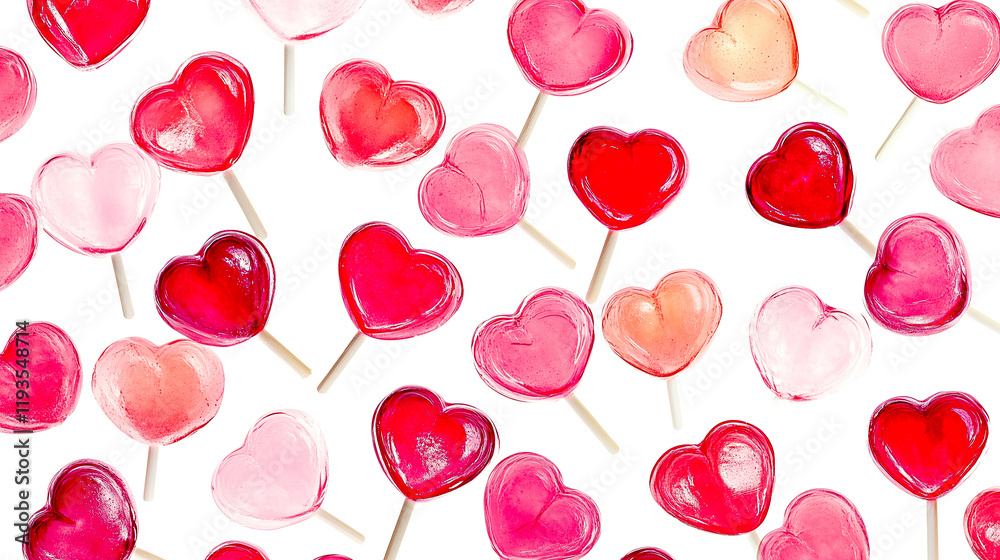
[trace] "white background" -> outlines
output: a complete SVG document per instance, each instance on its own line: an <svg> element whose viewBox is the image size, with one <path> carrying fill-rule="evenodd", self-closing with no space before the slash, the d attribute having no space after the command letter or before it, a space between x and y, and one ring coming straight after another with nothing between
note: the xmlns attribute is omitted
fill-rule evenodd
<svg viewBox="0 0 1000 560"><path fill-rule="evenodd" d="M699 533L668 516L651 500L646 483L653 463L668 447L700 441L710 427L729 418L750 421L767 432L776 449L779 483L761 535L779 526L786 503L804 490L823 486L845 493L861 510L873 543L873 558L912 559L924 555L923 503L893 486L870 461L866 446L867 421L878 402L901 395L924 398L940 390L967 390L1000 414L995 370L997 335L969 320L930 338L905 338L872 325L876 354L864 376L833 396L806 405L777 402L761 381L749 354L746 330L754 307L774 290L791 284L809 287L828 303L855 313L863 311L862 285L870 260L839 231L796 231L767 222L753 213L742 194L746 170L787 127L804 120L827 122L843 134L853 154L858 181L852 220L872 238L898 217L915 212L934 212L956 227L969 249L976 307L1000 317L1000 242L997 221L961 208L936 192L928 175L929 150L947 131L968 125L1000 95L998 77L945 107L922 104L883 164L872 155L911 98L880 54L880 28L902 1L869 0L872 16L864 21L831 0L787 0L800 39L801 78L850 109L847 119L795 87L767 101L735 105L710 98L688 82L679 63L687 38L712 20L715 2L608 0L592 3L619 13L636 37L633 60L616 80L582 97L550 99L528 147L533 186L529 218L579 260L577 270L568 271L518 230L485 239L447 238L424 223L415 201L419 178L442 159L446 141L465 126L488 121L518 131L537 93L522 79L505 42L509 0L480 0L447 19L425 20L399 0L371 0L345 26L298 48L298 113L290 120L281 116L281 46L234 0L157 0L135 41L104 68L87 74L74 70L48 49L30 23L22 0L0 6L0 43L24 54L38 77L38 104L25 129L0 145L0 191L27 194L36 167L56 151L90 151L112 141L128 141L127 115L141 91L170 77L181 62L200 51L223 50L247 64L258 90L252 142L236 170L270 233L266 243L276 263L279 290L268 329L314 368L314 377L304 382L257 341L219 351L228 372L226 397L217 419L196 435L162 451L156 501L140 501L146 450L121 434L96 407L89 386L94 360L110 342L138 335L162 344L179 337L155 313L151 286L160 267L174 255L194 253L213 232L249 228L222 180L163 172L161 197L147 229L124 255L137 313L131 322L121 318L110 263L73 254L43 235L34 263L17 283L0 294L0 319L13 331L16 319L53 321L70 331L82 355L85 386L76 412L63 426L34 437L33 507L39 507L51 475L70 461L88 457L110 462L122 472L137 496L140 546L167 559L203 559L210 547L230 538L256 543L274 559L305 560L333 552L360 560L381 558L403 499L379 469L369 436L372 411L385 394L404 384L428 385L449 401L474 404L491 415L500 429L499 459L520 451L542 452L562 469L567 485L590 491L602 511L603 532L590 558L615 559L640 546L660 546L679 559L753 557L746 539ZM650 287L671 269L698 268L718 282L725 309L720 329L700 364L680 376L687 425L679 433L670 427L665 384L631 368L612 354L600 334L578 395L622 446L620 458L610 456L563 402L519 404L491 392L475 373L469 342L476 325L493 315L512 312L527 293L550 284L584 293L606 232L584 209L568 187L564 160L574 137L593 125L662 129L678 138L691 158L688 184L671 206L651 223L622 234L600 303L626 284ZM416 247L435 249L453 260L465 280L466 298L457 315L439 331L402 343L368 341L329 395L317 395L314 386L354 333L339 294L335 253L348 231L370 219L398 225ZM228 522L213 503L208 486L215 467L261 415L279 408L305 409L322 423L331 453L331 479L325 508L361 530L369 540L360 548L315 518L283 530L259 533ZM379 172L343 169L327 152L317 118L322 79L332 67L351 57L368 57L385 65L394 78L423 82L441 97L449 120L443 139L427 156L403 168ZM482 516L484 476L450 495L418 505L398 558L493 558ZM942 550L949 559L973 558L962 533L962 512L975 493L1000 483L1000 455L992 450L969 479L940 502ZM6 436L0 454L0 504L13 503L13 438ZM0 509L0 551L5 559L21 557L13 542L12 511Z"/></svg>

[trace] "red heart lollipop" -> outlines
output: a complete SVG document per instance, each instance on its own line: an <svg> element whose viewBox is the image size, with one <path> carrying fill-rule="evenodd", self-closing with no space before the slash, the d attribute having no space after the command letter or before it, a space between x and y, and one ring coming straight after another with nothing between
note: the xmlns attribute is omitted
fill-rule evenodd
<svg viewBox="0 0 1000 560"><path fill-rule="evenodd" d="M869 425L869 450L880 470L898 486L913 495L926 500L934 500L953 490L972 469L985 449L988 436L988 415L979 402L970 395L958 392L941 392L924 401L903 397L887 400L875 410Z"/></svg>
<svg viewBox="0 0 1000 560"><path fill-rule="evenodd" d="M236 541L230 541L221 544L211 551L205 560L269 560L262 550L250 544Z"/></svg>
<svg viewBox="0 0 1000 560"><path fill-rule="evenodd" d="M28 4L31 20L46 43L61 57L74 67L83 70L96 69L108 62L126 46L144 22L150 6L150 0L88 0L84 2L73 0L29 0Z"/></svg>
<svg viewBox="0 0 1000 560"><path fill-rule="evenodd" d="M32 202L22 196L10 194L0 194L0 290L4 289L20 277L33 259L37 247L38 231L38 219L37 212Z"/></svg>
<svg viewBox="0 0 1000 560"><path fill-rule="evenodd" d="M771 443L763 432L751 424L729 420L714 427L699 445L684 445L672 448L660 457L653 469L650 480L650 490L657 503L672 516L685 523L699 529L722 535L740 535L757 529L764 520L768 511L775 482L775 458Z"/></svg>
<svg viewBox="0 0 1000 560"><path fill-rule="evenodd" d="M19 54L12 50L0 47L0 142L8 138L22 128L29 118L33 110L36 99L36 83L34 75L26 62Z"/></svg>
<svg viewBox="0 0 1000 560"><path fill-rule="evenodd" d="M9 433L20 430L42 431L60 425L76 409L81 387L81 365L77 351L68 335L57 326L41 322L28 324L25 329L19 328L11 336L0 358L0 379L10 390L0 391L0 432ZM26 411L18 402L28 400L18 395L18 390L27 390L30 396L30 405Z"/></svg>
<svg viewBox="0 0 1000 560"><path fill-rule="evenodd" d="M764 218L779 224L802 228L824 228L840 224L849 213L853 199L854 177L849 152L841 136L829 126L812 121L792 126L781 136L773 150L756 161L749 171L746 185L748 198L752 207Z"/></svg>
<svg viewBox="0 0 1000 560"><path fill-rule="evenodd" d="M671 556L659 549L655 548L643 548L632 551L620 560L673 560Z"/></svg>
<svg viewBox="0 0 1000 560"><path fill-rule="evenodd" d="M1000 533L997 532L997 528L1000 523L1000 489L991 489L981 493L974 498L966 510L964 517L966 538L970 546L980 560L994 560L1000 557Z"/></svg>

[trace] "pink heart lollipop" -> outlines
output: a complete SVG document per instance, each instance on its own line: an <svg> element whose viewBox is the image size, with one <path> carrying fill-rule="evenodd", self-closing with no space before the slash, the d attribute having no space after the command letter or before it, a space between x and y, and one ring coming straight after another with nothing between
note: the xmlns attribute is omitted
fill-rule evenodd
<svg viewBox="0 0 1000 560"><path fill-rule="evenodd" d="M1000 557L1000 534L997 533L996 529L1000 520L1000 489L991 489L978 494L970 503L965 512L964 518L965 532L968 543L980 560L992 560Z"/></svg>
<svg viewBox="0 0 1000 560"><path fill-rule="evenodd" d="M1000 163L994 155L1000 150L1000 104L983 112L972 127L954 131L942 139L935 148L931 160L931 177L937 188L944 196L961 205L988 216L1000 217Z"/></svg>
<svg viewBox="0 0 1000 560"><path fill-rule="evenodd" d="M0 47L0 142L7 139L23 127L31 115L35 104L37 91L36 83L33 73L26 62L19 54L12 50Z"/></svg>
<svg viewBox="0 0 1000 560"><path fill-rule="evenodd" d="M73 0L28 0L28 7L31 19L41 36L53 51L71 65L81 70L92 70L103 66L127 46L144 22L150 7L150 0L88 0L84 3Z"/></svg>
<svg viewBox="0 0 1000 560"><path fill-rule="evenodd" d="M411 6L423 15L432 17L443 16L456 12L471 4L473 0L407 0Z"/></svg>
<svg viewBox="0 0 1000 560"><path fill-rule="evenodd" d="M791 400L811 400L830 393L864 370L870 361L872 350L871 334L866 320L828 306L812 291L799 287L789 287L775 292L758 307L750 327L750 349L757 367L768 388L780 398Z"/></svg>
<svg viewBox="0 0 1000 560"><path fill-rule="evenodd" d="M969 304L968 257L963 243L954 230L943 220L927 214L917 214L904 217L892 223L881 236L874 262L868 273L865 285L865 303L874 320L886 329L904 335L928 335L948 329L961 317Z"/></svg>
<svg viewBox="0 0 1000 560"><path fill-rule="evenodd" d="M262 550L250 544L236 541L229 541L218 546L209 553L205 560L269 560Z"/></svg>
<svg viewBox="0 0 1000 560"><path fill-rule="evenodd" d="M328 453L323 433L313 419L302 411L283 410L264 415L251 429L242 446L225 457L215 471L212 482L213 497L220 510L233 521L252 529L271 530L290 526L315 515L356 540L363 541L362 535L320 508L326 494L328 475Z"/></svg>
<svg viewBox="0 0 1000 560"><path fill-rule="evenodd" d="M32 195L39 209L45 231L60 244L83 255L100 256L111 254L124 316L131 319L133 311L121 254L138 236L152 212L159 193L160 174L155 162L131 144L112 144L102 148L89 157L74 153L64 153L52 157L37 170L32 186Z"/></svg>
<svg viewBox="0 0 1000 560"><path fill-rule="evenodd" d="M870 552L867 531L862 518L852 503L840 494L829 490L817 489L802 493L791 502L786 510L783 526L767 534L761 542L758 553L759 560L782 560L803 559L826 560L868 560Z"/></svg>
<svg viewBox="0 0 1000 560"><path fill-rule="evenodd" d="M80 393L81 377L80 359L76 349L68 335L58 327L48 323L41 322L28 324L23 322L11 336L0 357L0 379L12 390L0 391L0 432L9 433L22 430L40 432L59 425L75 410ZM29 405L26 409L23 402L27 400L17 390L29 391Z"/></svg>
<svg viewBox="0 0 1000 560"><path fill-rule="evenodd" d="M161 347L141 338L126 338L109 345L97 360L92 380L94 396L105 415L125 434L149 447L149 454L144 499L148 501L153 499L158 453L159 447L173 444L197 431L214 418L221 404L224 388L224 375L221 361L210 349L187 340L178 340Z"/></svg>
<svg viewBox="0 0 1000 560"><path fill-rule="evenodd" d="M18 195L8 194L0 194L0 290L4 289L20 277L33 259L37 247L38 229L38 221L36 209L28 199Z"/></svg>
<svg viewBox="0 0 1000 560"><path fill-rule="evenodd" d="M659 549L655 548L641 548L633 551L620 560L673 560L671 556Z"/></svg>

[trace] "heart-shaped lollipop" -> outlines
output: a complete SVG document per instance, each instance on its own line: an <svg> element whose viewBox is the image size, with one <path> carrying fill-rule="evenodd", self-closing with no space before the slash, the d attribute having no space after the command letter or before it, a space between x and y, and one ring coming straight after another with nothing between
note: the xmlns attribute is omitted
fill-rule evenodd
<svg viewBox="0 0 1000 560"><path fill-rule="evenodd" d="M20 327L11 335L0 357L0 378L10 390L0 392L0 432L9 433L21 430L39 432L60 425L76 409L81 387L81 364L76 348L67 334L60 328L49 323L39 322ZM30 405L26 411L22 402L28 399L18 395L18 389L29 391Z"/></svg>
<svg viewBox="0 0 1000 560"><path fill-rule="evenodd" d="M632 35L623 21L613 13L599 9L588 9L580 0L521 0L512 8L507 27L508 42L514 58L528 82L544 93L563 96L576 95L592 90L609 81L621 72L629 62L632 52Z"/></svg>
<svg viewBox="0 0 1000 560"><path fill-rule="evenodd" d="M418 193L419 205L424 218L436 229L445 233L461 236L478 236L496 234L512 228L523 218L527 208L529 189L528 161L525 154L510 131L498 125L480 124L463 130L452 139L446 151L444 162L427 173L421 182Z"/></svg>
<svg viewBox="0 0 1000 560"><path fill-rule="evenodd" d="M347 167L361 166L378 167L398 165L420 157L434 146L443 132L445 125L445 112L439 99L432 91L415 82L393 80L383 66L369 60L351 60L336 67L328 74L323 85L320 101L320 118L327 144L335 159Z"/></svg>
<svg viewBox="0 0 1000 560"><path fill-rule="evenodd" d="M38 219L35 207L29 200L21 196L12 194L0 194L0 291L10 285L20 277L33 259L37 247L38 231Z"/></svg>
<svg viewBox="0 0 1000 560"><path fill-rule="evenodd" d="M771 532L762 539L758 553L759 560L786 560L796 558L822 560L868 560L870 552L867 531L863 520L854 505L841 494L829 490L817 489L802 493L787 506L783 526Z"/></svg>
<svg viewBox="0 0 1000 560"><path fill-rule="evenodd" d="M485 517L487 532L495 552L504 560L548 559L576 560L590 552L600 536L600 515L596 504L587 494L565 487L559 469L545 457L531 453L518 453L503 460L495 467L486 484L485 493Z"/></svg>
<svg viewBox="0 0 1000 560"><path fill-rule="evenodd" d="M756 161L748 173L746 186L748 199L756 212L766 219L779 224L801 228L824 228L840 224L849 213L853 200L854 176L849 152L841 136L829 126L812 121L792 126L780 137L773 150Z"/></svg>
<svg viewBox="0 0 1000 560"><path fill-rule="evenodd" d="M996 529L1000 521L1000 489L991 489L978 494L970 503L965 512L964 518L965 532L968 543L980 560L992 560L1000 557L1000 534Z"/></svg>
<svg viewBox="0 0 1000 560"><path fill-rule="evenodd" d="M98 68L112 59L128 44L144 22L150 7L150 0L90 0L81 3L70 0L29 0L28 4L31 20L46 43L69 64L81 70L90 70Z"/></svg>
<svg viewBox="0 0 1000 560"><path fill-rule="evenodd" d="M672 448L659 458L651 473L650 490L657 503L672 516L693 527L718 534L735 535L747 533L758 528L767 515L775 482L775 457L770 441L762 431L750 424L737 421L728 421L715 426L699 445L683 445Z"/></svg>
<svg viewBox="0 0 1000 560"><path fill-rule="evenodd" d="M939 8L934 8L924 4L909 4L901 8L890 17L885 25L882 38L884 55L894 73L915 96L933 103L946 103L962 95L986 80L1000 64L1000 22L991 9L981 3L965 0L957 0Z"/></svg>
<svg viewBox="0 0 1000 560"><path fill-rule="evenodd" d="M917 214L901 218L890 225L881 236L875 260L867 275L864 292L866 306L875 321L888 330L904 335L928 335L948 329L962 316L970 301L968 258L964 245L956 232L944 221L931 215Z"/></svg>
<svg viewBox="0 0 1000 560"><path fill-rule="evenodd" d="M985 449L988 437L988 415L980 403L970 395L958 392L941 392L923 401L900 397L883 402L874 412L869 425L869 450L880 470L898 486L913 495L926 500L934 500L953 490L972 469Z"/></svg>
<svg viewBox="0 0 1000 560"><path fill-rule="evenodd" d="M983 112L972 127L954 131L942 139L935 148L932 156L930 169L933 182L942 194L956 203L988 216L1000 217L1000 161L994 156L1000 149L1000 104Z"/></svg>
<svg viewBox="0 0 1000 560"><path fill-rule="evenodd" d="M245 6L262 20L268 29L284 42L304 41L321 35L343 24L361 8L363 0L244 0Z"/></svg>
<svg viewBox="0 0 1000 560"><path fill-rule="evenodd" d="M474 0L407 0L411 6L423 15L432 17L443 16L457 11L471 4Z"/></svg>
<svg viewBox="0 0 1000 560"><path fill-rule="evenodd" d="M796 78L799 64L797 40L790 15L781 0L730 0L720 7L711 26L699 31L688 43L683 61L685 72L695 86L712 96L725 101L743 102L754 101L771 97L787 89Z"/></svg>
<svg viewBox="0 0 1000 560"><path fill-rule="evenodd" d="M211 551L205 560L269 560L262 550L250 544L236 541L230 541L221 544Z"/></svg>
<svg viewBox="0 0 1000 560"><path fill-rule="evenodd" d="M751 353L765 383L778 397L790 400L808 400L817 398L834 391L867 367L872 353L871 333L866 320L824 304L814 292L802 287L788 287L771 294L758 308L750 327L750 343Z"/></svg>
<svg viewBox="0 0 1000 560"><path fill-rule="evenodd" d="M34 108L37 92L35 77L27 63L19 54L12 50L0 47L0 142L8 138L22 128L29 118Z"/></svg>
<svg viewBox="0 0 1000 560"><path fill-rule="evenodd" d="M105 463L93 460L83 460L69 464L57 473L50 484L46 504L31 518L23 548L26 560L127 560L135 548L137 533L136 517L128 487L118 472Z"/></svg>
<svg viewBox="0 0 1000 560"><path fill-rule="evenodd" d="M620 560L673 560L671 556L665 552L657 548L643 548L635 550L625 556Z"/></svg>

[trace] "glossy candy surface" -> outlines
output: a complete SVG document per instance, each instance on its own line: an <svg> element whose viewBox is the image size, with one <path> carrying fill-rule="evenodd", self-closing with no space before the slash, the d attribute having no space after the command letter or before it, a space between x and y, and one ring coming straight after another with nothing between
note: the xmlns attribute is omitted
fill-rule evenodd
<svg viewBox="0 0 1000 560"><path fill-rule="evenodd" d="M270 31L280 39L286 42L304 41L322 35L343 24L361 8L365 0L244 0L245 6L263 22Z"/></svg>
<svg viewBox="0 0 1000 560"><path fill-rule="evenodd" d="M769 533L762 539L758 554L759 560L869 560L870 549L866 527L860 514L852 503L840 494L829 490L817 489L804 492L794 499L786 509L784 521L781 527Z"/></svg>
<svg viewBox="0 0 1000 560"><path fill-rule="evenodd" d="M28 0L28 9L32 21L41 36L53 51L74 67L83 70L93 70L107 63L127 45L142 25L150 8L150 0Z"/></svg>
<svg viewBox="0 0 1000 560"><path fill-rule="evenodd" d="M22 128L30 117L33 111L37 95L37 87L34 75L24 58L14 51L9 49L0 47L0 142L4 141Z"/></svg>
<svg viewBox="0 0 1000 560"><path fill-rule="evenodd" d="M34 204L27 198L12 194L0 194L0 291L13 283L24 273L34 257L38 241L38 215Z"/></svg>
<svg viewBox="0 0 1000 560"><path fill-rule="evenodd" d="M0 380L11 388L17 387L18 380L25 379L24 371L28 371L30 401L26 418L19 418L18 409L24 409L19 404L16 390L0 391L0 432L9 433L19 430L29 430L39 432L61 425L76 408L81 388L82 369L78 352L69 336L61 328L49 323L37 322L28 324L26 331L16 330L10 337L0 357ZM18 331L23 333L19 338Z"/></svg>
<svg viewBox="0 0 1000 560"><path fill-rule="evenodd" d="M957 130L944 137L935 147L931 161L931 177L938 190L946 197L959 204L982 214L1000 218L1000 160L995 156L1000 150L1000 104L984 111L972 127Z"/></svg>

